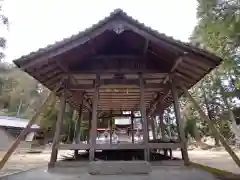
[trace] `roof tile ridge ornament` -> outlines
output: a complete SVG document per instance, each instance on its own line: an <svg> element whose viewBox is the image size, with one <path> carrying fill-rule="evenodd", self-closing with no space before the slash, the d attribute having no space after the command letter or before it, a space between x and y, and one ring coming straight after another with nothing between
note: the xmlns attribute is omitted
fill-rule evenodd
<svg viewBox="0 0 240 180"><path fill-rule="evenodd" d="M116 34L120 35L119 34L123 33L125 29L123 24L121 22L117 21L116 23L113 23L113 30Z"/></svg>

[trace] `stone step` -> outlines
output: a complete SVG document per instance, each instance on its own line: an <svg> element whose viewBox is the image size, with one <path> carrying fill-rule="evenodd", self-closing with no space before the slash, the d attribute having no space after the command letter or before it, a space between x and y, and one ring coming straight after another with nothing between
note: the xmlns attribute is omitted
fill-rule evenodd
<svg viewBox="0 0 240 180"><path fill-rule="evenodd" d="M151 166L148 162L144 161L94 161L96 162L91 162L89 165L88 173L94 175L107 175L126 174L149 174L151 171Z"/></svg>

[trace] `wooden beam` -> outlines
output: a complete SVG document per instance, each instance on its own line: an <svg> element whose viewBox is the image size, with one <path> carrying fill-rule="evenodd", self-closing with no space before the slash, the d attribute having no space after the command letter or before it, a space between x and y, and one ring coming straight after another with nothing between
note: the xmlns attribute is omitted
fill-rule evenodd
<svg viewBox="0 0 240 180"><path fill-rule="evenodd" d="M181 143L177 142L175 143L148 143L149 148L154 149L174 149L172 150L179 148L181 148Z"/></svg>
<svg viewBox="0 0 240 180"><path fill-rule="evenodd" d="M174 77L174 72L177 68L179 64L183 61L183 56L180 56L180 57L176 59L169 73L166 77L164 81L164 85L165 84L170 80L173 75Z"/></svg>
<svg viewBox="0 0 240 180"><path fill-rule="evenodd" d="M190 163L188 155L187 147L187 143L186 141L184 127L182 117L181 119L180 108L179 103L178 94L175 82L173 81L169 84L171 85L171 89L173 96L174 104L174 108L176 120L178 128L179 135L182 147L181 148L182 157L185 165L189 165Z"/></svg>
<svg viewBox="0 0 240 180"><path fill-rule="evenodd" d="M146 59L142 56L138 56L133 54L123 54L125 55L121 54L113 54L109 55L98 55L90 58L93 59L101 60L104 59L110 60L117 59L130 59L128 60L135 59Z"/></svg>
<svg viewBox="0 0 240 180"><path fill-rule="evenodd" d="M202 52L193 48L191 48L187 45L182 43L180 43L173 39L169 38L165 36L158 35L146 32L145 30L140 29L136 27L132 24L123 20L121 20L120 19L119 24L120 22L125 29L129 29L138 34L150 40L152 42L157 44L155 45L161 45L161 47L164 47L170 51L182 54L184 55L184 53L189 52L189 55L196 58L197 57L203 57L205 56L207 58L201 58L203 59L207 62L204 62L210 65L214 65L215 68L217 62L218 64L220 60L221 59L213 55ZM208 58L209 59L213 59L210 61L205 60Z"/></svg>
<svg viewBox="0 0 240 180"><path fill-rule="evenodd" d="M65 65L63 65L60 61L56 61L56 64L66 73L70 72L69 68ZM69 76L77 85L77 81L75 77L70 74L69 74L68 78Z"/></svg>
<svg viewBox="0 0 240 180"><path fill-rule="evenodd" d="M183 60L183 57L182 56L177 59L176 60L173 65L171 69L169 74L167 75L163 82L163 84L166 84L173 75L173 73L178 66ZM150 113L149 111L150 115L152 114L152 109L156 107L156 106L159 101L159 99L161 99L163 100L161 100L161 104L163 103L165 99L168 95L169 94L169 90L167 90L168 92L164 98L162 98L160 93L158 94L156 100L154 100L154 101L150 108L149 109ZM185 52L184 54L186 54ZM164 93L165 95L165 92Z"/></svg>
<svg viewBox="0 0 240 180"><path fill-rule="evenodd" d="M153 102L152 102L148 111L148 116L150 116L154 113L155 109L159 108L157 106L161 107L166 98L169 94L170 90L169 89L169 84L167 89L166 87L163 91L164 92L159 93Z"/></svg>
<svg viewBox="0 0 240 180"><path fill-rule="evenodd" d="M3 157L1 161L0 162L0 171L3 168L6 163L18 146L23 139L24 137L31 128L31 127L37 120L39 116L43 112L50 106L55 102L56 95L55 94L56 92L59 88L63 82L63 80L60 81L60 82L50 94L41 106L37 110L37 111L30 121L29 121L27 125L21 132L17 138L11 146Z"/></svg>
<svg viewBox="0 0 240 180"><path fill-rule="evenodd" d="M106 71L102 71L98 73L98 71L87 71L83 72L75 71L71 71L67 73L66 73L62 75L67 77L69 76L73 76L77 79L84 79L95 80L96 78L96 74L100 74L100 78L102 79L106 79L107 78L102 78L102 76L108 76L112 76L117 73L121 73L121 71L123 71L123 74L126 76L134 76L136 80L137 78L138 80L138 74L141 72L137 72L135 73L130 69L126 70L121 70L113 69L112 72ZM158 72L158 73L154 71L153 73L144 73L143 76L144 79L155 79L164 78L169 73L164 73ZM111 78L113 77L109 77Z"/></svg>
<svg viewBox="0 0 240 180"><path fill-rule="evenodd" d="M146 58L147 50L148 52L149 41L147 38L144 45L143 54Z"/></svg>
<svg viewBox="0 0 240 180"><path fill-rule="evenodd" d="M224 137L221 134L217 129L213 122L209 118L204 112L195 100L190 94L186 88L181 88L183 89L185 94L192 103L199 114L204 121L207 122L210 129L215 137L220 140L221 143L225 149L229 154L237 165L239 168L240 166L240 159L238 157L228 144Z"/></svg>
<svg viewBox="0 0 240 180"><path fill-rule="evenodd" d="M90 33L86 36L82 36L77 38L69 38L68 40L64 40L63 42L58 43L50 48L48 48L44 52L39 53L35 53L31 55L30 55L26 58L30 60L29 63L27 63L21 66L22 69L26 69L32 67L37 64L43 63L47 61L51 61L55 59L53 58L64 53L83 44L87 42L106 31L108 29L112 29L112 24L110 23L106 23L106 24L100 27L97 27L94 31Z"/></svg>
<svg viewBox="0 0 240 180"><path fill-rule="evenodd" d="M106 87L108 86L127 85L132 86L130 85L134 85L134 87L126 87L126 89L136 88L139 87L135 84L132 83L135 83L135 79L134 81L130 81L126 80L125 79L124 84L120 84L120 83L124 83L122 82L117 80L115 81L116 80L112 80L110 81L106 81L104 82L105 84L102 83L101 86L105 86L101 88L112 88L110 87ZM93 89L94 87L94 85L92 84L80 84L76 85L70 84L72 85L68 85L68 90L73 91L80 91L84 90ZM167 87L169 85L165 85L161 83L149 83L145 84L145 89L158 89ZM111 87L114 88L118 88L116 87ZM118 83L119 82L119 85ZM139 86L139 83L138 84Z"/></svg>

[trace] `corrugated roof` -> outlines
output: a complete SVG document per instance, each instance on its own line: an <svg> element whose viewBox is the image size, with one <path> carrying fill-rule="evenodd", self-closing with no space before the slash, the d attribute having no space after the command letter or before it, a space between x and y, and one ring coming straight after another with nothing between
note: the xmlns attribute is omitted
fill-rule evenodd
<svg viewBox="0 0 240 180"><path fill-rule="evenodd" d="M27 125L29 120L27 119L23 119L15 117L4 116L0 116L0 126L11 127L25 128ZM39 129L40 127L39 125L35 124L34 124L30 127L34 129Z"/></svg>

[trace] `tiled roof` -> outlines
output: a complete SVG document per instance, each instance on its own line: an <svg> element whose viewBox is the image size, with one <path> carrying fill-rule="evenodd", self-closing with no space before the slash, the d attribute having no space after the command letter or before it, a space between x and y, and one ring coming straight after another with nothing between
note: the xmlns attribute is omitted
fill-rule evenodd
<svg viewBox="0 0 240 180"><path fill-rule="evenodd" d="M27 125L29 120L25 119L23 119L15 117L4 116L0 116L0 126L9 127L14 127L25 128ZM30 127L34 129L38 129L41 127L36 124L34 124Z"/></svg>
<svg viewBox="0 0 240 180"><path fill-rule="evenodd" d="M23 56L14 61L19 67L18 61L19 62L23 62L30 59L40 55L44 53L58 48L70 42L79 38L83 37L94 30L95 29L103 25L112 19L116 17L120 17L132 23L136 26L147 31L157 37L169 43L174 44L177 46L181 46L181 47L194 52L194 53L198 53L209 58L215 59L219 60L221 58L219 58L212 53L206 51L195 46L190 43L182 42L178 40L173 39L173 37L168 36L155 30L154 30L150 27L149 27L128 15L124 11L120 9L116 9L108 16L98 22L90 27L70 37L62 39L61 41L58 41L53 44L46 46L48 47L37 49L39 50L29 53L31 54L25 55Z"/></svg>

